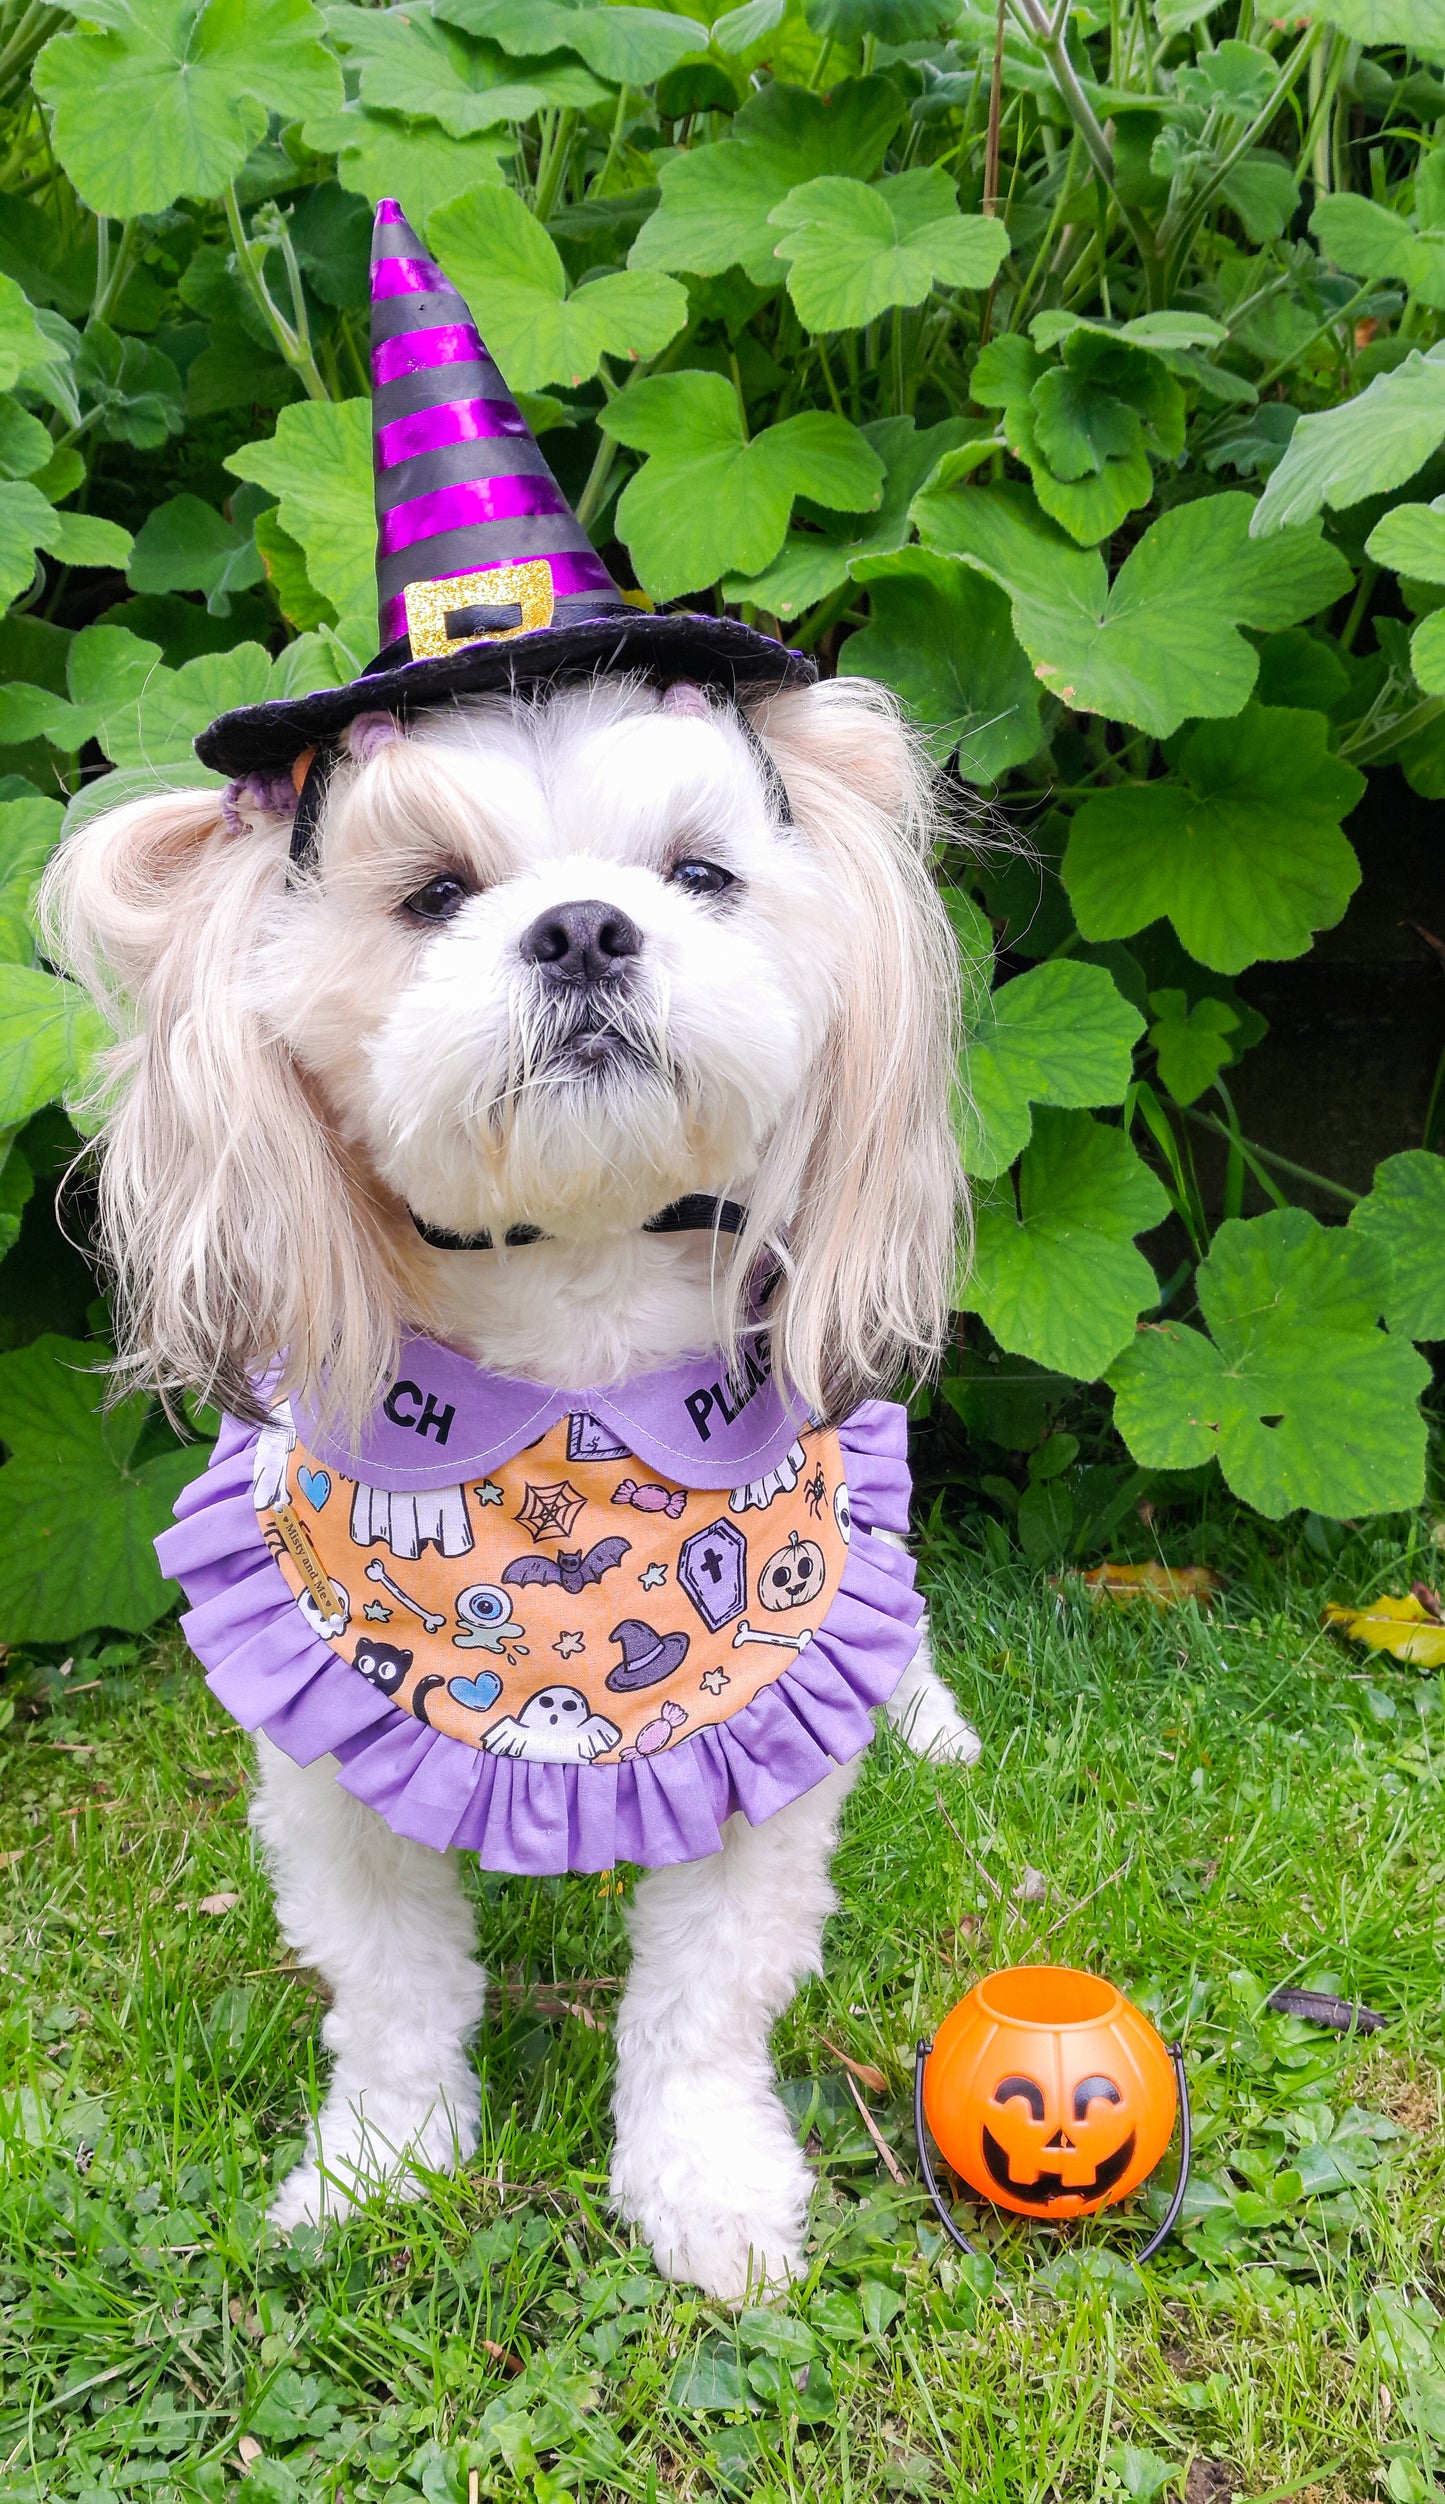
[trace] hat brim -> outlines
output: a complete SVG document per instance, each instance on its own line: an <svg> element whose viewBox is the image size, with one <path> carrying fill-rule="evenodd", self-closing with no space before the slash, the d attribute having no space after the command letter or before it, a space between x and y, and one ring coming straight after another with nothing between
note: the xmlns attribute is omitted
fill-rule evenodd
<svg viewBox="0 0 1445 2504"><path fill-rule="evenodd" d="M691 613L652 613L627 607L498 641L473 644L439 658L390 663L387 653L350 684L304 696L241 707L220 716L194 742L202 764L230 776L288 768L303 751L330 742L363 711L390 711L404 720L463 695L531 689L550 682L632 670L719 688L731 696L811 683L818 676L815 661L735 619Z"/></svg>

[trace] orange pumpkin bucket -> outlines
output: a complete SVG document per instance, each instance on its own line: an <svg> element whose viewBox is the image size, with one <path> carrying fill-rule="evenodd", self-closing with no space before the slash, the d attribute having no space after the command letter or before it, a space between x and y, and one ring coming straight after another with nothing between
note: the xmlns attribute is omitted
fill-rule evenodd
<svg viewBox="0 0 1445 2504"><path fill-rule="evenodd" d="M1121 2201L1151 2173L1170 2144L1177 2115L1181 2131L1180 2171L1168 2214L1136 2258L1150 2258L1177 2222L1187 2186L1191 2146L1189 2104L1180 2046L1167 2047L1146 2017L1108 1980L1075 1969L1020 1965L985 1977L949 2012L934 2041L917 2046L915 2121L922 2174L950 2239L967 2252L974 2249L953 2219L934 2177L924 2124L955 2174L979 2197L1016 2215L1051 2221L1071 2220Z"/></svg>

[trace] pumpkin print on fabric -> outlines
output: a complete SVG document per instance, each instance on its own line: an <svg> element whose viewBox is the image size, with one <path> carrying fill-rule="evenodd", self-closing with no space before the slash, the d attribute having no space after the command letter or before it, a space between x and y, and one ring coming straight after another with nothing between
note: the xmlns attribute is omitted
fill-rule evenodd
<svg viewBox="0 0 1445 2504"><path fill-rule="evenodd" d="M484 1478L419 1491L387 1492L321 1467L280 1412L258 1440L254 1494L263 1536L311 1631L398 1707L434 1729L494 1755L579 1766L653 1755L737 1714L799 1658L825 1619L846 1566L849 1516L842 1456L835 1432L806 1428L779 1469L730 1492L688 1489L657 1475L588 1415L574 1412Z"/></svg>
<svg viewBox="0 0 1445 2504"><path fill-rule="evenodd" d="M1072 1969L1025 1966L986 1977L952 2010L938 2031L925 2076L925 2111L930 2131L954 2172L983 2198L1018 2215L1058 2219L1087 2214L1126 2197L1161 2160L1173 2132L1178 2098L1168 2052L1153 2026L1110 1982Z"/></svg>

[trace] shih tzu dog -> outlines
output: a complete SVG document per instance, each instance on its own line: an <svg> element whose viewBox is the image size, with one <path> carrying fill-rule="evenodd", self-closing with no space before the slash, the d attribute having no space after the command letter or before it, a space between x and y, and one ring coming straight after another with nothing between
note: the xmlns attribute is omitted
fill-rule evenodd
<svg viewBox="0 0 1445 2504"><path fill-rule="evenodd" d="M950 934L930 885L927 786L894 708L866 683L839 681L772 699L749 738L730 712L616 679L536 703L481 698L387 740L368 722L332 781L309 878L285 888L290 823L250 806L227 828L210 794L172 793L93 819L59 856L50 887L56 951L114 1014L117 1027L101 1173L104 1237L121 1289L130 1377L218 1396L243 1416L275 1370L355 1430L392 1377L402 1332L420 1332L506 1376L575 1391L647 1375L740 1338L761 1253L783 1273L766 1306L774 1365L814 1414L836 1417L936 1348L946 1315L956 1184L948 1114L953 989ZM715 1851L644 1876L630 1910L634 1963L618 2020L614 2196L667 2269L725 2297L800 2266L810 2176L771 2078L767 2033L802 1977L817 1969L837 1821L856 1757L756 1826L734 1812ZM278 2195L281 2223L339 2213L378 2175L456 2164L475 2143L479 2085L467 2051L486 1993L456 1857L397 1834L338 1784L331 1755L303 1767L262 1735L253 1818L275 1881L280 1928L333 1993L323 2032L335 2062L313 2149ZM969 1761L977 1744L920 1647L884 1708L920 1752ZM748 1211L742 1234L643 1232L648 1216L690 1194L733 1195ZM456 1236L490 1231L498 1250L436 1248L413 1219ZM757 737L787 793L793 824L780 826ZM519 1225L546 1239L506 1248Z"/></svg>
<svg viewBox="0 0 1445 2504"><path fill-rule="evenodd" d="M407 592L409 646L352 688L294 706L258 768L219 790L162 792L93 818L61 847L44 898L53 952L108 1010L117 1038L98 1088L100 1243L116 1284L121 1378L218 1401L227 1424L160 1550L192 1602L186 1629L218 1695L259 1736L253 1818L288 1942L329 1986L330 2083L306 2154L274 2202L281 2224L338 2215L385 2181L416 2197L417 2171L461 2164L476 2143L480 2085L468 2050L486 1998L459 1857L524 1872L644 1865L628 1914L634 1959L617 2020L613 2199L668 2272L729 2299L801 2269L811 2177L774 2084L768 2030L819 1958L837 1821L879 1706L920 1754L968 1763L979 1744L929 1663L906 1555L902 1414L877 1398L942 1344L961 1190L949 1119L957 1005L954 945L930 872L936 830L927 769L891 698L862 681L661 668L667 618L638 617L551 558L554 623L486 606L443 542L447 645L470 664L515 632L563 634L571 595L620 631L591 667L439 687ZM425 279L380 295L382 341L429 339L440 274L396 247L391 261Z"/></svg>

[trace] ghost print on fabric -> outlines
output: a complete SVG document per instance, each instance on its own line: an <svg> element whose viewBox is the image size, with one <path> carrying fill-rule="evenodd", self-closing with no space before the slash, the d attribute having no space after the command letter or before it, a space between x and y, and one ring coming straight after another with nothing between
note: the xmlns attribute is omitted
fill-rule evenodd
<svg viewBox="0 0 1445 2504"><path fill-rule="evenodd" d="M825 1619L846 1567L849 1520L842 1456L836 1433L809 1427L777 1470L731 1493L690 1489L661 1476L580 1411L480 1478L394 1494L321 1468L286 1415L276 1417L253 1489L264 1537L310 1632L395 1705L432 1729L496 1757L583 1768L653 1756L733 1717L802 1656Z"/></svg>

